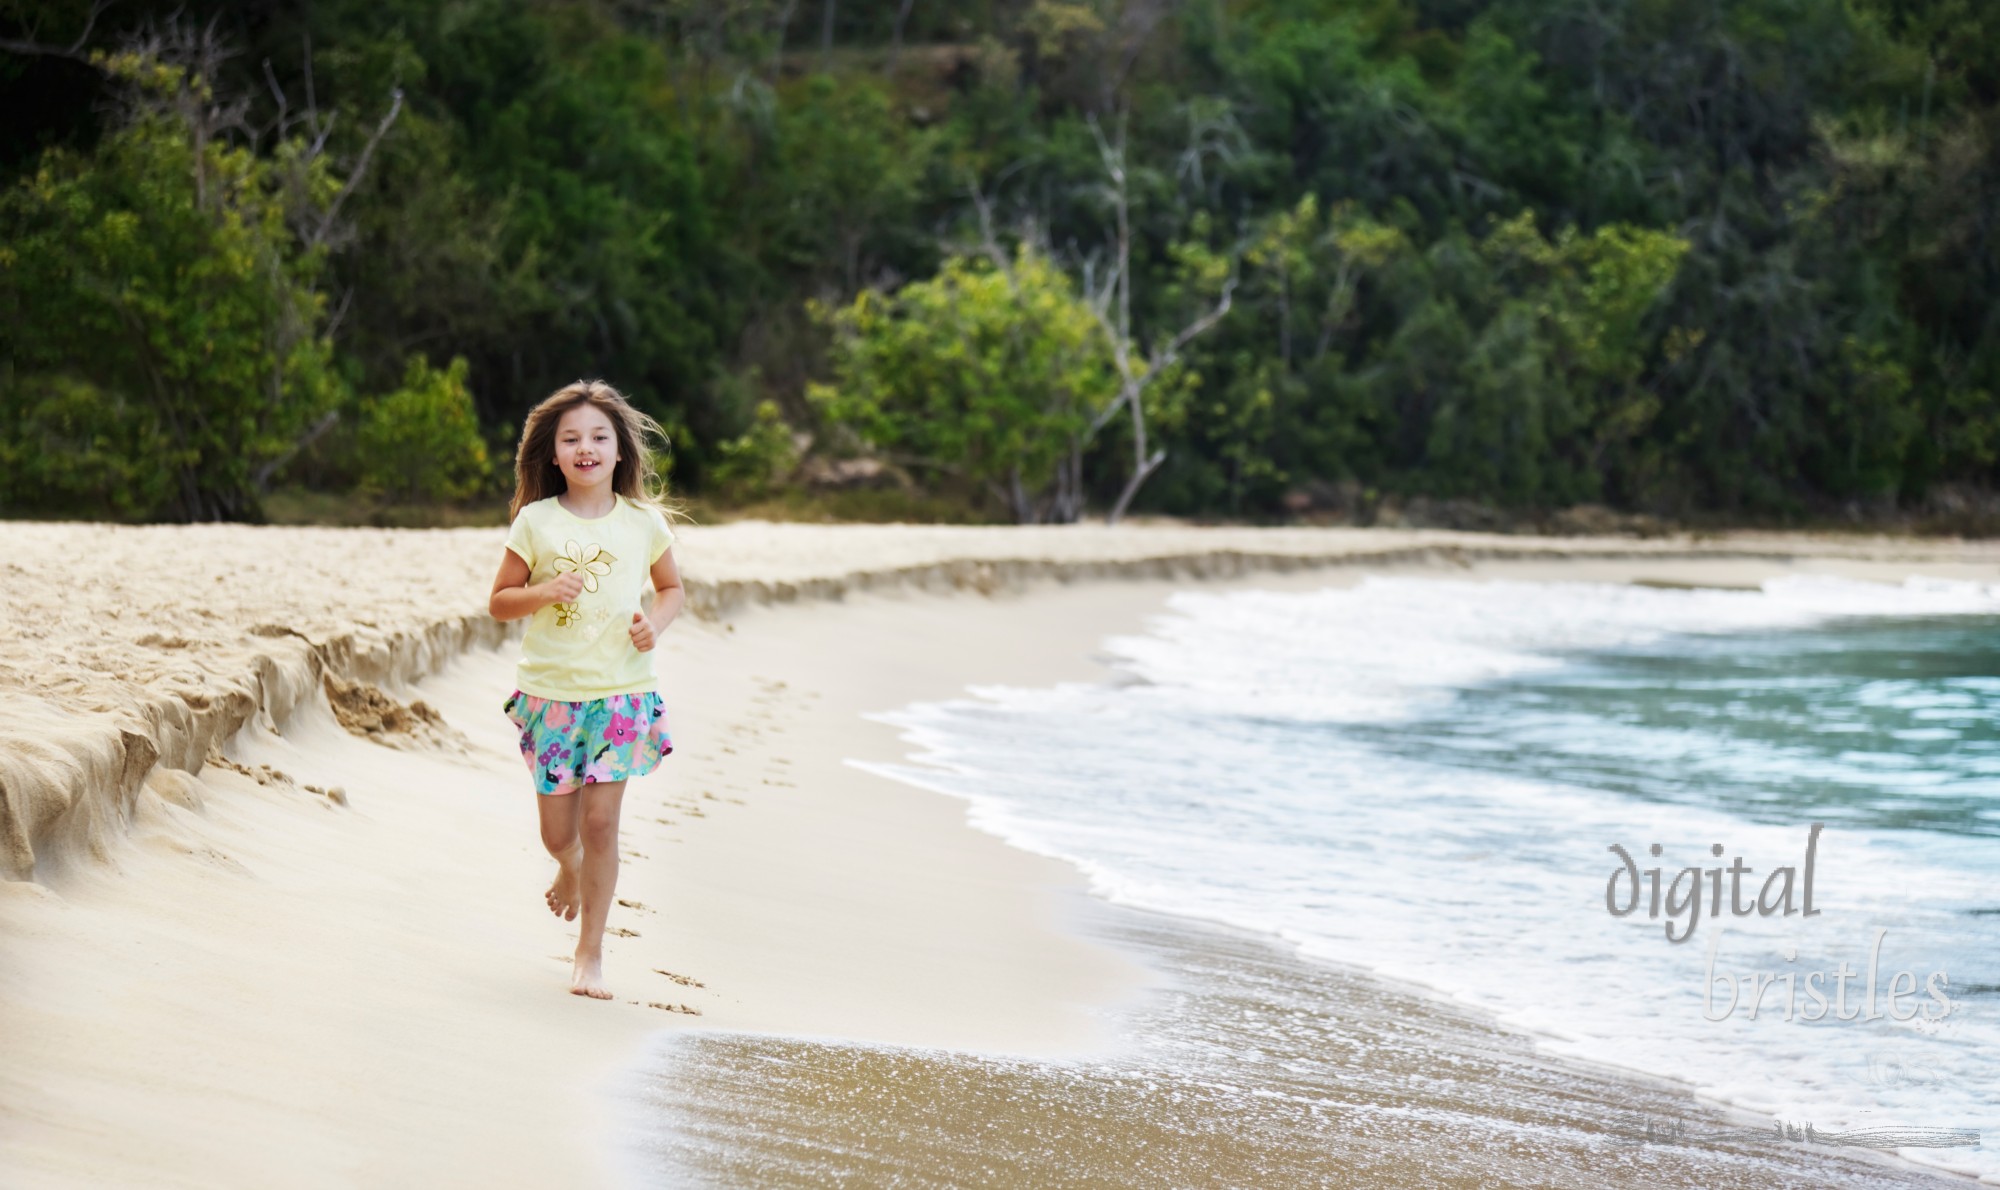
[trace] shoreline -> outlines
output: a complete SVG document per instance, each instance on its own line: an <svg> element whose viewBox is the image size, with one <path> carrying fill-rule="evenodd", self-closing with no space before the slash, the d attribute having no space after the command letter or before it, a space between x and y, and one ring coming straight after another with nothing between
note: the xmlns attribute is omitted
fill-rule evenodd
<svg viewBox="0 0 2000 1190"><path fill-rule="evenodd" d="M1708 1098L1683 1079L1547 1051L1540 1039L1436 989L1302 954L1282 938L1226 923L1093 899L1082 925L1090 939L1167 972L1160 994L1113 1009L1121 1044L1102 1054L1051 1059L746 1030L657 1030L624 1076L607 1085L621 1118L626 1187L664 1190L686 1185L863 1184L1157 1185L1366 1185L1409 1190L1445 1185L1766 1187L1788 1185L1938 1188L1976 1184L1974 1177L1912 1161L1893 1151L1803 1145L1775 1133L1780 1117ZM1336 1023L1312 1040L1346 1053L1384 1036L1375 1064L1335 1084L1288 1078L1260 1085L1263 1037L1233 1026L1235 1017L1314 1016ZM1328 1123L1373 1117L1401 1121L1390 1135L1358 1136ZM1187 1054L1238 1049L1252 1063L1188 1065ZM1284 1120L1246 1106L1248 1101L1316 1104ZM1296 1052L1282 1064L1287 1076L1328 1062Z"/></svg>
<svg viewBox="0 0 2000 1190"><path fill-rule="evenodd" d="M201 1185L465 1179L470 1167L510 1185L560 1176L612 1183L611 1131L597 1098L650 1033L686 1025L1050 1056L1091 1053L1106 1042L1099 1010L1136 1001L1153 977L1070 928L1082 875L967 826L964 803L854 769L845 759L903 760L896 731L858 717L979 685L1104 680L1091 652L1104 635L1132 631L1184 581L1168 575L1105 582L1103 570L1185 567L1157 554L1108 560L978 558L914 563L826 600L808 564L758 579L690 567L697 580L765 606L715 602L665 635L661 671L677 753L627 792L620 898L647 907L614 909L606 965L620 999L585 1022L561 989L568 927L539 915L547 872L511 731L499 714L512 646L362 624L345 647L264 635L325 678L342 648L394 707L427 707L384 747L344 730L326 684L293 683L260 663L240 727L197 777L161 767L141 776L127 822L98 822L102 860L79 848L44 884L0 883L0 1035L12 1060L0 1077L0 1161L36 1186L74 1177ZM1772 564L1737 554L1706 562L1645 550L1641 559L1536 559L1569 578L1632 567L1719 583ZM1320 586L1380 563L1213 580L1202 588ZM1853 558L1804 564L1870 571L1909 563ZM1922 568L1990 567L1982 547ZM1425 570L1466 575L1434 541ZM342 788L344 806L304 787ZM647 1005L698 1007L699 1018ZM1076 566L1064 581L1033 574ZM485 534L465 554L484 562Z"/></svg>
<svg viewBox="0 0 2000 1190"><path fill-rule="evenodd" d="M1706 1169L1685 1152L1661 1158L1659 1184L1762 1185L1765 1177L1815 1179L1818 1185L1925 1185L1972 1184L1976 1179L1962 1172L1906 1158L1892 1151L1809 1149L1768 1145L1768 1133L1782 1118L1726 1098L1718 1098L1680 1077L1643 1067L1578 1056L1550 1044L1558 1038L1495 1018L1493 1011L1445 989L1385 973L1346 960L1309 958L1293 942L1239 925L1106 901L1094 889L1091 938L1154 965L1160 949L1134 943L1134 934L1168 932L1233 938L1237 946L1279 954L1284 965L1321 969L1331 983L1337 978L1373 985L1380 994L1446 1017L1463 1017L1532 1049L1531 1064L1572 1075L1578 1083L1612 1089L1596 1105L1602 1110L1583 1128L1615 1143L1620 1134L1616 1112L1674 1114L1647 1118L1677 1120L1699 1132L1749 1137L1732 1142L1737 1158L1758 1163L1749 1170ZM1782 566L1730 557L1664 567L1652 563L1613 559L1558 562L1497 562L1469 568L1366 568L1365 573L1485 581L1580 581L1663 588L1754 590L1762 580L1788 575L1819 574L1893 583L1912 576L1910 566L1870 560L1817 560ZM1269 576L1202 586L1204 595L1234 588L1312 590L1359 580L1362 570L1346 573ZM774 1050L755 1044L759 1030L746 1030L723 1048L722 1064L741 1063L745 1053L793 1066L814 1064L813 1056L788 1046ZM774 1106L719 1081L704 1090L737 1120ZM770 1144L760 1128L734 1157L742 1162L813 1146L804 1135L790 1135L781 1146ZM929 790L967 807L970 821L976 821L976 801L923 782L921 761L907 757L898 764L915 787ZM713 1124L698 1112L670 1111L692 1133L714 1147ZM1989 568L1919 567L1927 577L1998 578ZM792 1097L771 1118L779 1122L813 1113L813 1099ZM864 1166L863 1177L917 1176L921 1167ZM839 1153L866 1150L871 1134L833 1132L847 1143ZM898 1054L893 1066L897 1078L907 1077L912 1063L923 1064L924 1053ZM1136 930L1120 923L1121 917L1174 923L1165 930ZM784 1042L822 1043L827 1035L783 1032ZM718 1052L700 1047L687 1060L697 1064L716 1059ZM896 1044L868 1037L860 1053ZM660 1069L670 1064L658 1057L650 1077L672 1082ZM1130 1000L1109 1010L1115 1016L1132 1017ZM676 1155L654 1138L654 1158ZM1136 631L1142 612L1133 609L1127 632ZM657 1174L639 1185L675 1185L674 1180L659 1181ZM1015 843L1025 849L1070 863L1068 858ZM1058 600L1064 593L1046 591L1032 599ZM1048 1171L1014 1172L1030 1182ZM1002 1151L1018 1151L1029 1142L1016 1139ZM1680 1180L1662 1173L1679 1163ZM1096 682L1114 676L1109 670L1099 669ZM854 1166L838 1165L833 1168L852 1176ZM1143 997L1158 990L1150 984L1139 992ZM844 1122L826 1121L831 1132Z"/></svg>

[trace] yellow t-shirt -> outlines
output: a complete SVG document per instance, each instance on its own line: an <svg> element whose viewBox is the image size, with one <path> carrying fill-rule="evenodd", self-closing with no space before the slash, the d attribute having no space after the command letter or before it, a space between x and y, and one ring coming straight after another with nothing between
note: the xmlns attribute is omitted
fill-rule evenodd
<svg viewBox="0 0 2000 1190"><path fill-rule="evenodd" d="M597 520L577 517L552 496L523 507L512 523L506 545L531 568L530 584L541 583L568 571L583 575L585 589L575 602L545 606L534 613L526 630L516 681L521 692L551 700L582 701L657 689L652 654L635 650L629 635L633 612L646 612L641 593L652 589L650 568L675 540L663 514L620 497L612 511Z"/></svg>

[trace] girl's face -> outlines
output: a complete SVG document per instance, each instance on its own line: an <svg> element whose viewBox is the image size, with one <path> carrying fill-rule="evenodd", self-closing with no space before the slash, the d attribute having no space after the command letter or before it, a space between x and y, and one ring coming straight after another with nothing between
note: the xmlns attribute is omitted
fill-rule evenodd
<svg viewBox="0 0 2000 1190"><path fill-rule="evenodd" d="M555 463L561 470L571 491L594 489L610 481L619 458L616 436L611 418L596 406L586 403L567 410L559 420L555 437Z"/></svg>

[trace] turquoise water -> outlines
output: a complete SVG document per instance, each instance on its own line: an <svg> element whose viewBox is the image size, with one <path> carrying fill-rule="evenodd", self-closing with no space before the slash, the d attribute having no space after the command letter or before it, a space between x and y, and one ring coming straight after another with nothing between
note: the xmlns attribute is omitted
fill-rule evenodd
<svg viewBox="0 0 2000 1190"><path fill-rule="evenodd" d="M1992 838L2000 830L2000 617L1861 617L1809 628L1737 633L1677 634L1639 646L1564 656L1561 670L1464 688L1442 714L1354 733L1385 753L1581 786L1649 801L1714 807L1766 824L1818 821L1843 828L1926 831Z"/></svg>

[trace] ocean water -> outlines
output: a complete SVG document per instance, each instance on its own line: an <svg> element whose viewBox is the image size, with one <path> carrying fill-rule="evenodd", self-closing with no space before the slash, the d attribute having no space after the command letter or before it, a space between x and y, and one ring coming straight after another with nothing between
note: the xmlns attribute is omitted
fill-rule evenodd
<svg viewBox="0 0 2000 1190"><path fill-rule="evenodd" d="M1181 593L1144 633L1107 642L1116 680L1041 689L993 688L884 715L914 745L911 762L871 769L969 800L973 823L1027 849L1074 861L1108 902L1264 933L1310 962L1411 982L1527 1035L1542 1052L1685 1081L1704 1097L1824 1131L1887 1128L1980 1130L1980 1145L1903 1149L1903 1156L2000 1181L2000 588L1923 579L1896 586L1827 578L1784 578L1752 591L1377 577L1311 593ZM1794 912L1783 913L1779 868L1789 868ZM1661 870L1657 914L1646 869ZM1803 912L1809 850L1813 913ZM1613 844L1632 856L1636 891ZM1699 884L1699 916L1682 899Z"/></svg>

